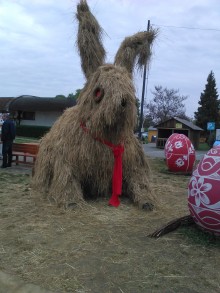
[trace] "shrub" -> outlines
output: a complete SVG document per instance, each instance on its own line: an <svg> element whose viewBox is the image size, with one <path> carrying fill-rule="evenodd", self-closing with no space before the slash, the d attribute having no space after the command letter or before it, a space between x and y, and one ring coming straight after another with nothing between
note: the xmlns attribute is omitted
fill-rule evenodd
<svg viewBox="0 0 220 293"><path fill-rule="evenodd" d="M208 138L207 142L210 148L212 148L215 141L215 133L210 133Z"/></svg>
<svg viewBox="0 0 220 293"><path fill-rule="evenodd" d="M19 136L29 137L40 138L46 134L50 129L50 127L42 126L38 126L24 125L20 125L16 127L16 135Z"/></svg>

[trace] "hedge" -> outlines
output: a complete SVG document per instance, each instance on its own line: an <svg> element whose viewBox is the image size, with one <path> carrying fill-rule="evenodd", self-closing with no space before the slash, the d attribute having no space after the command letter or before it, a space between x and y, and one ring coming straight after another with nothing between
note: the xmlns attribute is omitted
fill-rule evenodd
<svg viewBox="0 0 220 293"><path fill-rule="evenodd" d="M16 126L16 135L19 136L30 137L37 138L41 138L46 133L50 130L50 127L43 126L39 126L23 125L18 125L20 126Z"/></svg>

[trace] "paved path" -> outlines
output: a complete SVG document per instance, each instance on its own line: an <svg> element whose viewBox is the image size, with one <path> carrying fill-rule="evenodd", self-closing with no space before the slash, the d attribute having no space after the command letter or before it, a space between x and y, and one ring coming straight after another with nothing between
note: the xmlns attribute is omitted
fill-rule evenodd
<svg viewBox="0 0 220 293"><path fill-rule="evenodd" d="M156 144L154 143L149 143L147 144L143 144L143 148L146 154L150 156L150 157L165 158L164 151L164 149L162 149L156 148ZM21 164L17 165L17 166L13 163L11 168L2 169L0 168L0 174L3 170L3 172L15 173L31 175L32 171L32 166L26 166ZM196 160L201 160L206 152L208 151L196 151ZM2 161L2 160L0 160L0 165L1 167Z"/></svg>
<svg viewBox="0 0 220 293"><path fill-rule="evenodd" d="M12 163L12 167L4 168L0 168L0 173L3 172L11 173L16 174L20 174L31 175L32 173L32 166L28 166L20 164L19 165L15 165L15 163ZM0 167L2 163L2 160L0 160Z"/></svg>
<svg viewBox="0 0 220 293"><path fill-rule="evenodd" d="M156 144L154 143L149 143L147 144L143 144L143 146L145 153L151 157L165 158L164 149L162 149L156 148ZM196 151L196 160L201 160L207 152L208 151Z"/></svg>

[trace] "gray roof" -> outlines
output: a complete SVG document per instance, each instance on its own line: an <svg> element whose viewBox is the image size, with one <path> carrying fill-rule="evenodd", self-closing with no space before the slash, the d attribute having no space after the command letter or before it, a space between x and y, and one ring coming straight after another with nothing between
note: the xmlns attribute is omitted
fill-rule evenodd
<svg viewBox="0 0 220 293"><path fill-rule="evenodd" d="M178 118L179 117L174 117L174 119L178 121L183 124L184 124L194 130L203 131L203 129L197 126L191 122L184 119Z"/></svg>
<svg viewBox="0 0 220 293"><path fill-rule="evenodd" d="M187 120L179 118L180 117L173 117L165 121L160 123L157 125L154 126L157 127L157 128L163 124L164 122L174 119L179 122L185 125L194 130L199 131L203 131L203 129L197 126L191 122Z"/></svg>
<svg viewBox="0 0 220 293"><path fill-rule="evenodd" d="M38 111L62 111L69 107L76 105L76 101L70 98L52 98L44 97L46 98L27 95L22 95L12 100L9 105L9 110L10 112L17 111L31 111L29 112Z"/></svg>

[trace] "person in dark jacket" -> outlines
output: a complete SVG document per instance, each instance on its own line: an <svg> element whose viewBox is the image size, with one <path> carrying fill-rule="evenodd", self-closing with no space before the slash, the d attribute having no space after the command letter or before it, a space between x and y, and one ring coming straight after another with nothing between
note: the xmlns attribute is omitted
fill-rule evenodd
<svg viewBox="0 0 220 293"><path fill-rule="evenodd" d="M1 167L2 168L11 167L12 159L12 150L13 140L15 139L16 131L16 130L14 122L10 119L9 114L3 114L2 118L4 122L2 126L1 139L3 145L2 147L3 163Z"/></svg>

